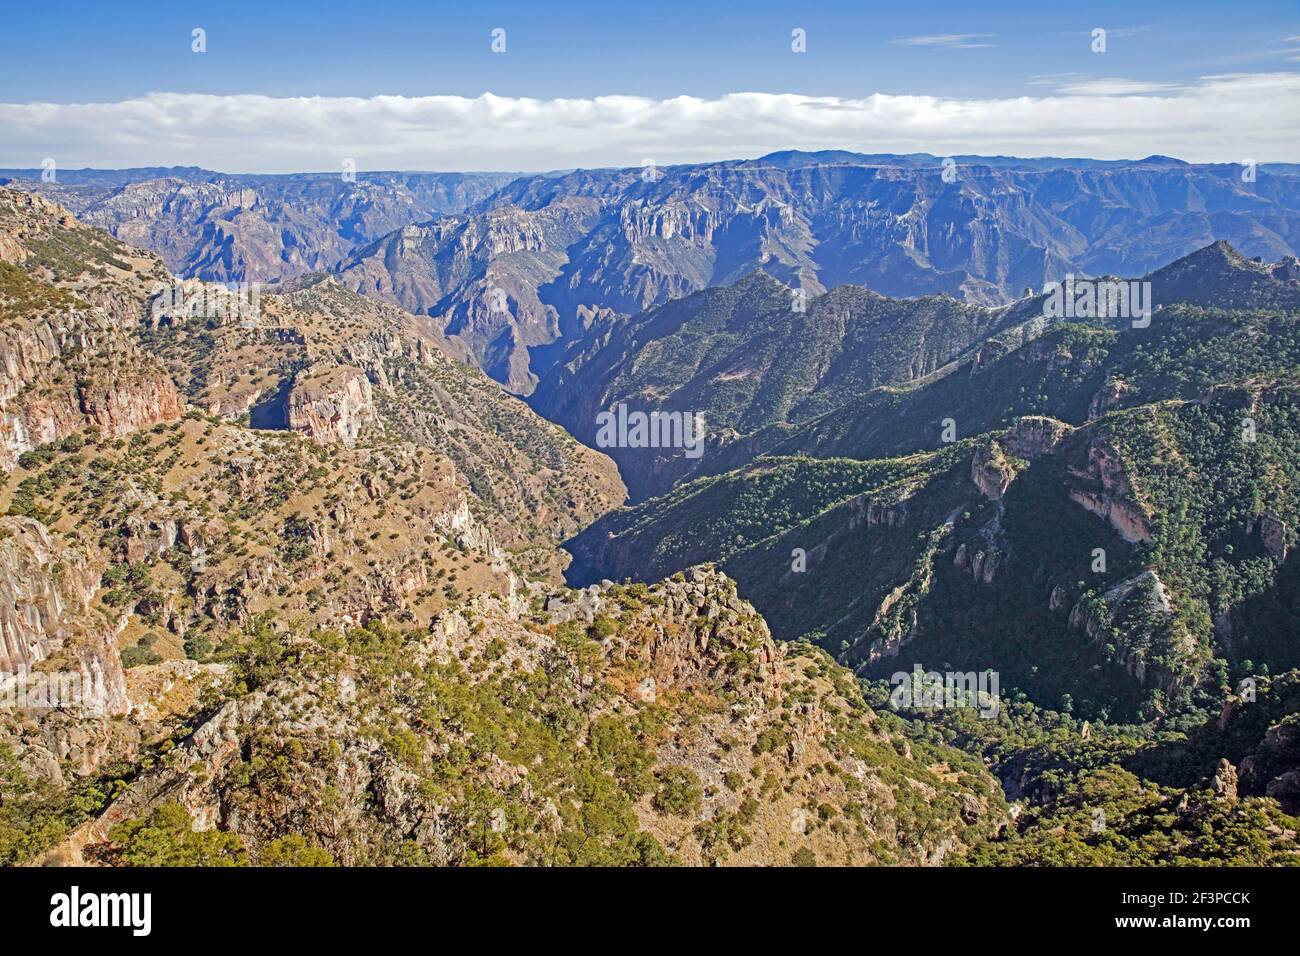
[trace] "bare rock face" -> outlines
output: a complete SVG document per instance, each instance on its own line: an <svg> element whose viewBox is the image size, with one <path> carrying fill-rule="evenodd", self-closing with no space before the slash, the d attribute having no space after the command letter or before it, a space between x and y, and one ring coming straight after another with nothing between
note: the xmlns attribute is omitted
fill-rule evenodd
<svg viewBox="0 0 1300 956"><path fill-rule="evenodd" d="M971 561L971 570L973 578L979 583L992 584L996 568L999 562L999 554L995 551L987 553L978 550Z"/></svg>
<svg viewBox="0 0 1300 956"><path fill-rule="evenodd" d="M1238 795L1238 774L1236 768L1224 757L1219 760L1212 782L1212 788L1217 799L1235 799Z"/></svg>
<svg viewBox="0 0 1300 956"><path fill-rule="evenodd" d="M1088 415L1090 421L1099 418L1107 411L1122 404L1126 395L1131 391L1130 385L1119 379L1111 379L1095 394L1090 404Z"/></svg>
<svg viewBox="0 0 1300 956"><path fill-rule="evenodd" d="M619 660L638 660L662 687L682 689L715 684L724 678L733 653L745 653L753 659L763 682L754 690L763 697L779 695L778 664L783 657L761 616L738 596L734 581L712 567L694 567L685 572L684 580L671 579L660 584L663 605L640 614L640 620L626 630L631 636L623 646L613 650Z"/></svg>
<svg viewBox="0 0 1300 956"><path fill-rule="evenodd" d="M1071 476L1076 483L1069 490L1070 498L1086 509L1108 520L1114 529L1129 543L1152 541L1150 519L1138 500L1129 475L1117 450L1107 441L1095 440L1088 445L1086 464L1081 468L1071 469Z"/></svg>
<svg viewBox="0 0 1300 956"><path fill-rule="evenodd" d="M1256 519L1252 519L1247 526L1247 533L1258 532L1261 543L1270 556L1280 563L1286 560L1288 554L1287 539L1287 527L1285 522L1280 519L1271 511L1266 511Z"/></svg>
<svg viewBox="0 0 1300 956"><path fill-rule="evenodd" d="M1000 438L1000 444L1010 454L1016 457L1032 460L1044 455L1053 453L1064 439L1074 430L1066 423L1047 416L1023 416Z"/></svg>
<svg viewBox="0 0 1300 956"><path fill-rule="evenodd" d="M101 568L77 549L63 547L41 523L29 518L7 517L0 520L0 680L27 685L30 709L41 710L60 708L97 716L123 714L130 709L114 631L87 613L100 582ZM31 692L37 688L49 688L42 697Z"/></svg>
<svg viewBox="0 0 1300 956"><path fill-rule="evenodd" d="M393 302L412 312L431 315L446 334L464 344L485 371L516 393L532 392L537 376L529 369L528 347L554 342L560 315L554 305L543 301L538 292L560 277L567 250L597 223L604 206L595 196L566 197L537 209L503 208L462 217L447 217L405 227L358 251L339 265L338 277L349 289ZM648 305L661 290L628 291L635 300Z"/></svg>
<svg viewBox="0 0 1300 956"><path fill-rule="evenodd" d="M110 382L105 376L79 387L79 408L87 423L98 428L104 435L118 437L160 422L172 421L184 414L185 406L171 379L158 367L145 367L131 370L126 375L116 377Z"/></svg>
<svg viewBox="0 0 1300 956"><path fill-rule="evenodd" d="M329 174L266 176L220 175L197 169L177 170L170 176L115 183L66 193L42 182L21 183L21 187L46 191L71 205L83 221L102 228L124 242L159 253L173 272L221 282L234 281L265 282L331 266L349 251L408 223L459 211L509 181L511 175L494 173L362 174L352 182Z"/></svg>
<svg viewBox="0 0 1300 956"><path fill-rule="evenodd" d="M1046 416L1024 416L994 441L976 451L972 459L971 480L986 498L995 501L1001 499L1024 463L1055 452L1062 442L1073 430L1068 424Z"/></svg>
<svg viewBox="0 0 1300 956"><path fill-rule="evenodd" d="M854 515L850 527L857 527L859 522L865 523L866 527L871 528L880 526L891 527L902 526L906 520L907 512L905 503L889 504L860 498L854 501Z"/></svg>
<svg viewBox="0 0 1300 956"><path fill-rule="evenodd" d="M1067 593L1065 587L1058 583L1053 589L1049 598L1049 611L1056 611L1063 607Z"/></svg>
<svg viewBox="0 0 1300 956"><path fill-rule="evenodd" d="M324 444L340 443L350 448L354 445L362 427L374 421L376 416L371 384L363 371L349 366L326 365L316 367L299 376L288 396L287 419L290 428Z"/></svg>
<svg viewBox="0 0 1300 956"><path fill-rule="evenodd" d="M1300 770L1290 770L1272 779L1266 787L1266 795L1278 801L1284 810L1293 815L1300 810Z"/></svg>
<svg viewBox="0 0 1300 956"><path fill-rule="evenodd" d="M973 579L978 583L991 584L994 579L996 570L1001 560L1001 553L995 549L987 551L979 549L972 551L966 543L962 543L958 547L954 556L954 566L969 571Z"/></svg>
<svg viewBox="0 0 1300 956"><path fill-rule="evenodd" d="M1001 446L995 441L987 446L977 449L972 459L971 468L971 480L985 497L994 501L1000 500L1015 477L1015 467L1007 458Z"/></svg>
<svg viewBox="0 0 1300 956"><path fill-rule="evenodd" d="M172 381L158 362L135 346L133 337L148 290L158 277L156 261L135 258L108 239L74 223L69 212L38 197L0 189L0 229L9 239L0 252L0 307L17 303L19 312L0 331L0 469L12 470L21 452L93 426L112 438L183 414L184 405ZM32 250L45 250L54 237L87 248L87 261L71 266L57 259L58 272Z"/></svg>
<svg viewBox="0 0 1300 956"><path fill-rule="evenodd" d="M101 309L71 307L65 312L56 312L0 332L0 468L11 471L22 452L92 426L113 438L159 422L173 420L184 414L184 404L171 379L157 363L133 347L112 317Z"/></svg>
<svg viewBox="0 0 1300 956"><path fill-rule="evenodd" d="M619 615L619 638L604 647L607 656L621 666L634 666L638 673L649 675L659 690L681 690L724 682L735 653L743 653L754 661L763 684L761 697L779 693L778 666L784 656L781 646L774 642L763 618L739 596L734 581L712 566L696 566L656 585L656 603L629 613L606 599L613 582L604 581L584 589L549 596L545 607L552 620L589 622L608 611Z"/></svg>

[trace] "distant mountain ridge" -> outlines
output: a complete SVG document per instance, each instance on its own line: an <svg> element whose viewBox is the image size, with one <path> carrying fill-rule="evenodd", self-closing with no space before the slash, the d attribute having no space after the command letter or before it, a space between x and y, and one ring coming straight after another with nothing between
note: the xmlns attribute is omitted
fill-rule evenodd
<svg viewBox="0 0 1300 956"><path fill-rule="evenodd" d="M520 177L462 216L446 217L389 235L355 252L338 270L344 284L437 319L449 335L465 340L487 372L516 392L528 394L570 343L592 329L710 286L729 284L757 268L810 295L851 283L894 297L946 293L975 304L1001 305L1064 275L1139 275L1222 238L1249 255L1277 259L1300 250L1300 179L1261 171L1247 184L1236 166L1194 166L1164 157L1122 163L1011 161L947 165L932 158L785 153L759 159L653 169L583 170L560 176Z"/></svg>
<svg viewBox="0 0 1300 956"><path fill-rule="evenodd" d="M181 276L221 282L269 282L331 267L357 246L411 222L446 213L457 213L477 202L511 179L510 173L356 173L354 181L345 181L340 173L311 173L284 175L224 174L192 167L117 170L55 170L55 182L42 182L40 170L0 170L0 183L40 193L74 211L85 222L100 227L122 241L158 253L171 271Z"/></svg>
<svg viewBox="0 0 1300 956"><path fill-rule="evenodd" d="M757 268L810 294L853 283L893 297L946 293L974 304L1005 304L1068 273L1140 275L1222 238L1247 255L1274 260L1300 251L1300 180L1287 165L1261 165L1248 183L1237 165L1193 165L1163 155L1132 161L1036 158L906 155L784 151L753 159L642 169L602 169L540 174L360 174L350 189L337 175L227 176L191 170L61 173L59 185L27 182L94 223L161 254L175 272L219 281L280 279L331 268L349 288L431 317L449 337L459 340L484 370L518 394L528 394L574 340L597 328L706 287L732 283Z"/></svg>

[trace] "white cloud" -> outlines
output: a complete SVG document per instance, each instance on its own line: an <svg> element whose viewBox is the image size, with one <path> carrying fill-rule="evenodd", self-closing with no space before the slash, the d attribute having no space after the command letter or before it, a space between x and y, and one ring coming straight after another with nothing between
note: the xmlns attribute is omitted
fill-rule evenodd
<svg viewBox="0 0 1300 956"><path fill-rule="evenodd" d="M1163 93L1186 89L1180 84L1142 81L1118 78L1096 78L1065 82L1059 88L1060 92L1071 95L1098 96L1120 96Z"/></svg>
<svg viewBox="0 0 1300 956"><path fill-rule="evenodd" d="M1064 83L1087 75L1079 72L1061 72L1063 73L1037 74L1029 76L1026 81L1030 85L1059 87Z"/></svg>
<svg viewBox="0 0 1300 956"><path fill-rule="evenodd" d="M61 168L193 164L222 171L335 171L349 157L362 169L459 170L539 170L587 166L637 166L648 156L660 165L757 156L772 150L837 148L870 151L1076 156L1134 159L1157 152L1196 162L1235 162L1248 155L1262 161L1297 161L1300 120L1300 73L1216 75L1174 88L1125 81L1066 81L1067 94L990 99L878 94L859 99L741 92L709 100L684 96L660 100L629 96L544 100L483 95L475 98L379 96L368 98L233 96L157 93L120 102L75 104L0 104L0 166L39 167L44 157L53 157Z"/></svg>
<svg viewBox="0 0 1300 956"><path fill-rule="evenodd" d="M945 34L916 36L896 39L889 41L895 45L936 47L947 49L964 49L987 48L995 45L983 41L996 35L986 33L975 33L971 34Z"/></svg>

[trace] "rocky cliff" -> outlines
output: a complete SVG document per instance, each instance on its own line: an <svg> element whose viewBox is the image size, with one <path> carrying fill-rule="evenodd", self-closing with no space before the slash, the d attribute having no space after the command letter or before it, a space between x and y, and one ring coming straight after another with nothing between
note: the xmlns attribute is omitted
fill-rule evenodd
<svg viewBox="0 0 1300 956"><path fill-rule="evenodd" d="M0 263L0 311L7 320L0 332L0 468L11 471L20 453L91 427L116 438L148 425L177 418L185 410L179 394L163 367L138 349L132 337L158 273L156 261L135 257L70 221L70 215L37 196L0 190L0 229L14 240Z"/></svg>
<svg viewBox="0 0 1300 956"><path fill-rule="evenodd" d="M328 365L314 367L299 374L287 398L287 422L289 428L323 443L341 443L349 447L354 445L363 426L375 420L375 411L371 384L363 371L346 366Z"/></svg>
<svg viewBox="0 0 1300 956"><path fill-rule="evenodd" d="M91 611L91 603L99 588L103 562L65 545L37 520L9 517L0 519L0 677L11 694L25 694L26 706L18 709L36 712L59 709L90 717L125 714L130 708L113 625Z"/></svg>
<svg viewBox="0 0 1300 956"><path fill-rule="evenodd" d="M1073 501L1090 511L1106 519L1125 540L1131 542L1148 542L1152 539L1151 520L1135 491L1130 473L1125 467L1119 452L1105 440L1095 440L1086 445L1086 460L1074 467L1071 473L1072 483L1069 494Z"/></svg>

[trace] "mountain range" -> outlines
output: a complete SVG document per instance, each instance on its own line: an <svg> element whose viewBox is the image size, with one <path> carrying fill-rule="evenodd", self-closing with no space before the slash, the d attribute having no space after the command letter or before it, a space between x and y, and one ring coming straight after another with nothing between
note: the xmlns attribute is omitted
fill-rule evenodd
<svg viewBox="0 0 1300 956"><path fill-rule="evenodd" d="M38 191L76 213L83 221L106 230L128 244L158 253L171 273L217 282L267 283L333 267L356 248L405 225L436 215L460 213L513 178L509 174L363 173L346 180L342 174L260 175L222 174L191 167L118 170L56 170L53 183L42 180L42 170L0 170L0 184Z"/></svg>
<svg viewBox="0 0 1300 956"><path fill-rule="evenodd" d="M739 162L545 174L226 175L193 169L59 172L52 184L19 170L0 189L0 653L6 687L54 687L52 700L0 719L0 860L6 863L295 865L1030 864L1295 863L1300 809L1300 557L1300 182L1289 168L1194 166L1159 155L1133 162L790 152ZM703 422L702 452L601 439L600 416L615 408ZM899 676L930 672L981 679L971 707L898 700ZM1073 308L1073 291L1103 284L1144 305L1131 314Z"/></svg>
<svg viewBox="0 0 1300 956"><path fill-rule="evenodd" d="M684 294L735 281L757 268L811 296L843 284L859 284L893 297L946 293L973 304L1003 304L1064 275L1139 275L1220 239L1271 261L1300 251L1300 193L1292 169L1266 166L1247 172L1236 165L1194 165L1159 155L1132 162L951 157L787 152L744 161L531 175L367 174L348 184L339 176L229 177L189 169L179 183L147 169L43 183L28 170L12 184L43 191L62 202L66 189L95 200L77 213L114 234L157 252L180 274L222 281L265 281L328 268L349 288L433 318L445 335L464 343L482 368L517 394L528 394L576 338Z"/></svg>

